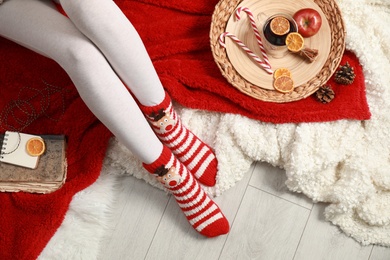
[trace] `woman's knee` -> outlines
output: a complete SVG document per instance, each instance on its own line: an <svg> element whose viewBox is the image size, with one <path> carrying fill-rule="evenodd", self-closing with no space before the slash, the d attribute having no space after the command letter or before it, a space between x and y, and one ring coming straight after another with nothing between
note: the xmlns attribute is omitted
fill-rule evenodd
<svg viewBox="0 0 390 260"><path fill-rule="evenodd" d="M124 21L128 22L124 15L114 3L112 0L106 0L94 1L90 0L86 1L74 0L61 0L64 9L70 18L79 29L81 31L93 39L96 34L105 35L105 37L115 39L115 33L119 33L118 32L117 28L120 23Z"/></svg>
<svg viewBox="0 0 390 260"><path fill-rule="evenodd" d="M58 51L53 59L57 61L65 70L74 69L82 71L86 69L91 68L99 62L106 61L99 49L88 39L84 38L85 39L73 39L62 45L62 47L58 49Z"/></svg>

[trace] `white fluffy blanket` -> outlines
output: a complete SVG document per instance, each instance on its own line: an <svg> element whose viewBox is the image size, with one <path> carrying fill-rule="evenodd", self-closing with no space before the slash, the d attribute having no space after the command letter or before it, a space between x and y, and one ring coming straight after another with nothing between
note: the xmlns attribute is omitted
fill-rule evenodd
<svg viewBox="0 0 390 260"><path fill-rule="evenodd" d="M214 188L206 190L211 194L219 195L236 184L248 171L253 161L263 161L285 169L288 179L286 183L290 191L303 193L316 202L326 202L330 204L325 211L326 219L338 226L346 233L365 245L372 244L390 246L390 86L390 29L390 0L337 0L342 11L347 31L347 49L354 51L362 63L366 80L367 98L373 118L367 121L343 120L325 123L309 123L276 125L252 120L238 115L214 113L181 108L180 113L184 123L207 143L214 147L219 163L219 170L217 184ZM140 162L122 146L113 140L107 155L105 166L112 175L128 174L145 180L152 185L162 188L141 166ZM72 203L70 211L77 210ZM93 214L84 210L82 214ZM79 203L89 203L80 199ZM95 239L100 234L94 234Z"/></svg>

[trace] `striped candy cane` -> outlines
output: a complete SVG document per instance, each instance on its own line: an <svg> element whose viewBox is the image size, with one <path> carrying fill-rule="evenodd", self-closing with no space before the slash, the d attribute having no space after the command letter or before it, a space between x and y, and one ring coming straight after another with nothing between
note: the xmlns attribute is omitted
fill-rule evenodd
<svg viewBox="0 0 390 260"><path fill-rule="evenodd" d="M225 39L225 37L229 37L238 45L254 60L269 74L271 74L273 73L271 69L270 65L264 62L252 51L239 39L233 34L228 32L225 32L221 34L219 38L219 42L222 47L226 48Z"/></svg>
<svg viewBox="0 0 390 260"><path fill-rule="evenodd" d="M246 12L248 16L255 35L256 37L257 42L262 54L264 60L267 65L271 68L271 66L265 49L263 45L260 33L256 25L256 21L255 21L253 13L246 7L239 7L236 11L236 12L235 16L237 20L240 20L241 16L240 15L241 11L242 11Z"/></svg>

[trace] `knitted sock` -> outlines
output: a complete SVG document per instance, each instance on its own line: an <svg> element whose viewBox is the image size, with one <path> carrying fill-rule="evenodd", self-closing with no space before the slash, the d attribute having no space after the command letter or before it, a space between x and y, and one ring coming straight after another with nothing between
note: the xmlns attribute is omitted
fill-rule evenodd
<svg viewBox="0 0 390 260"><path fill-rule="evenodd" d="M209 146L203 142L182 124L182 122L173 108L169 95L165 92L165 97L162 103L158 105L149 107L140 105L141 109L151 124L154 131L163 144L165 144L188 169L200 183L209 186L214 186L216 182L217 164L217 159Z"/></svg>
<svg viewBox="0 0 390 260"><path fill-rule="evenodd" d="M159 181L172 193L178 203L179 206L194 229L203 235L209 237L213 237L225 234L229 231L229 223L217 205L212 201L199 184L180 161L175 157L170 149L165 146L159 158L154 162L150 164L143 164L145 169L156 176Z"/></svg>

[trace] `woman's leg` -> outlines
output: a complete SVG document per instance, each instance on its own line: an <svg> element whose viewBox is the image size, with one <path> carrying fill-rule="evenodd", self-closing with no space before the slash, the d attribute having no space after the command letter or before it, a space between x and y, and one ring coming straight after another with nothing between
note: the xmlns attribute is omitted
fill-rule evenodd
<svg viewBox="0 0 390 260"><path fill-rule="evenodd" d="M163 87L143 43L134 27L115 3L111 0L90 0L86 1L74 0L60 0L61 5L76 27L81 31L98 46L116 72L131 90L137 99L144 105L150 106L160 104L163 100L165 95Z"/></svg>
<svg viewBox="0 0 390 260"><path fill-rule="evenodd" d="M80 95L91 110L130 150L144 162L144 167L158 178L173 195L192 226L199 232L206 236L216 236L227 233L230 225L218 207L205 193L183 164L179 162L169 149L161 144L145 119L137 104L115 73L99 49L87 38L66 18L57 12L49 2L36 0L13 0L4 3L0 9L0 34L57 61L69 75L78 89Z"/></svg>
<svg viewBox="0 0 390 260"><path fill-rule="evenodd" d="M4 2L0 9L0 35L10 39L22 45L57 61L70 76L83 100L94 114L106 125L115 136L143 162L150 163L156 160L162 152L163 146L151 129L135 101L111 67L99 49L75 27L70 20L59 13L50 1L36 0L13 0Z"/></svg>
<svg viewBox="0 0 390 260"><path fill-rule="evenodd" d="M60 0L62 6L67 14L77 27L94 42L103 53L116 72L131 90L140 103L141 110L145 113L151 124L160 123L162 114L167 115L164 119L170 116L168 125L164 125L162 129L153 127L158 137L186 166L200 182L211 187L216 184L217 161L211 149L183 125L172 106L170 98L165 92L141 39L130 22L112 0L90 0L86 1L74 0ZM158 119L152 115L158 114Z"/></svg>

